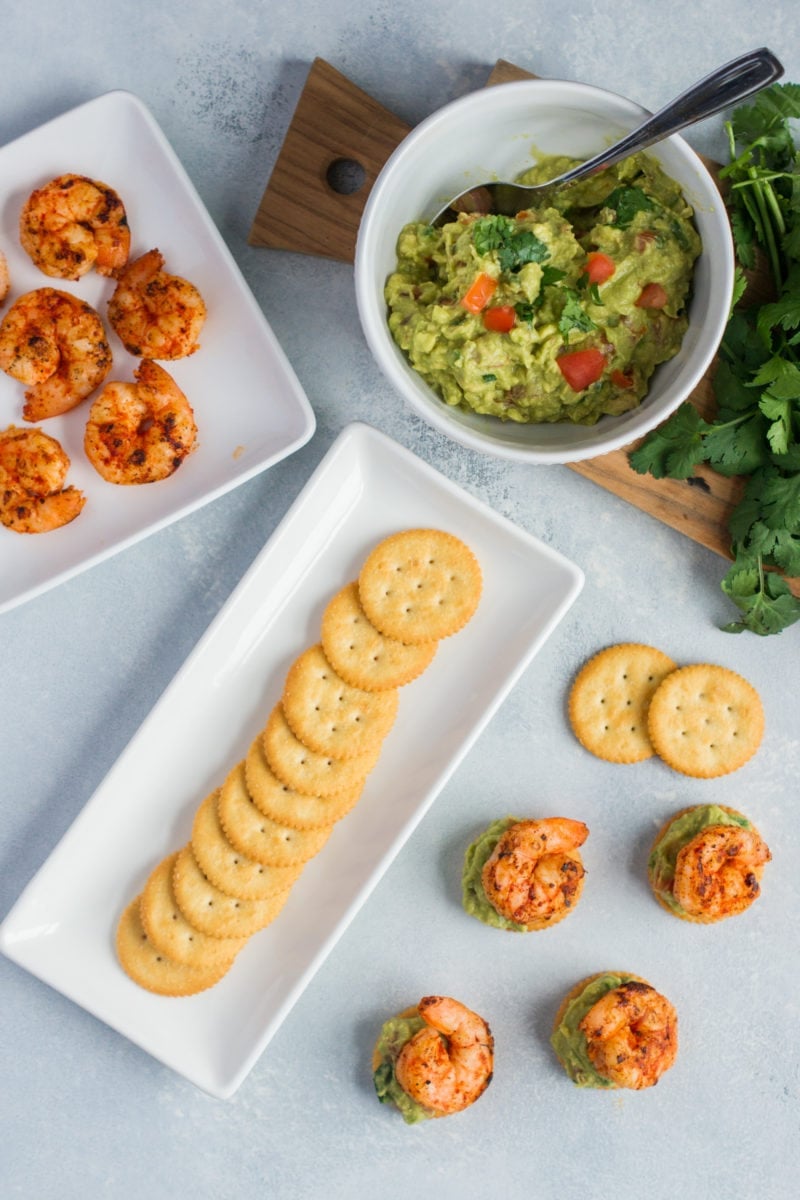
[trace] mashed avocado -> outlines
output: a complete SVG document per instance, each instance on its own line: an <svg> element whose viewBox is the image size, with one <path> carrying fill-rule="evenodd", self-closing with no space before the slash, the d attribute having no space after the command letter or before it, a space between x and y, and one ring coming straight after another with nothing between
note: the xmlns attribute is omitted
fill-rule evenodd
<svg viewBox="0 0 800 1200"><path fill-rule="evenodd" d="M687 327L686 304L700 243L689 206L676 183L648 155L639 155L552 196L549 207L508 217L467 214L439 229L423 223L407 224L397 242L398 264L385 285L389 329L413 367L448 405L512 421L593 424L604 414L619 414L640 405L656 365L676 355ZM570 166L570 159L546 158L524 174L520 182L543 182Z"/></svg>
<svg viewBox="0 0 800 1200"><path fill-rule="evenodd" d="M570 1077L578 1087L609 1088L614 1086L611 1081L597 1073L588 1056L586 1037L578 1027L583 1018L598 1000L608 992L631 980L631 975L604 973L591 980L578 995L567 1004L558 1025L551 1036L551 1044Z"/></svg>
<svg viewBox="0 0 800 1200"><path fill-rule="evenodd" d="M525 926L509 919L497 912L486 896L481 879L484 865L494 850L501 836L521 819L516 817L507 817L495 821L476 839L471 843L466 852L462 878L462 901L465 911L488 925L506 930L526 932Z"/></svg>
<svg viewBox="0 0 800 1200"><path fill-rule="evenodd" d="M648 870L654 888L663 902L679 914L684 911L674 898L672 891L677 856L683 847L705 828L711 825L734 825L745 829L750 828L750 822L743 816L729 812L719 806L712 804L695 807L681 814L670 823L651 851L648 863Z"/></svg>
<svg viewBox="0 0 800 1200"><path fill-rule="evenodd" d="M433 1117L433 1113L419 1104L402 1089L395 1076L394 1065L403 1046L425 1024L419 1016L397 1016L388 1020L383 1024L380 1036L376 1045L376 1055L381 1059L374 1071L373 1078L377 1095L381 1102L394 1104L400 1111L406 1123L413 1124Z"/></svg>

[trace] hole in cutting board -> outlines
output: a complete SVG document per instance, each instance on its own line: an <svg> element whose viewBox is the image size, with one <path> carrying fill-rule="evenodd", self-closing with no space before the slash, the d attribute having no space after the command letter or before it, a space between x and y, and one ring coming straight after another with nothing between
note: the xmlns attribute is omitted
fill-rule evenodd
<svg viewBox="0 0 800 1200"><path fill-rule="evenodd" d="M353 158L339 157L330 162L326 171L326 181L331 190L340 195L352 195L358 192L363 186L366 180L366 172L362 164Z"/></svg>

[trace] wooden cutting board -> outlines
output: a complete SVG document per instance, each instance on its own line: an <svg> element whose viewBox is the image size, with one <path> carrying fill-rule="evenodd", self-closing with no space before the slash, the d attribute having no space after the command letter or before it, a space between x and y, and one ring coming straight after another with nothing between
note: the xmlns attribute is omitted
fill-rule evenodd
<svg viewBox="0 0 800 1200"><path fill-rule="evenodd" d="M387 110L324 60L315 59L251 227L249 241L252 245L317 255L352 263L361 215L370 190L389 155L412 128ZM569 468L717 553L730 559L728 516L740 497L743 485L741 479L728 479L702 465L690 480L657 479L634 472L627 461L632 445L581 463L569 464ZM487 79L487 86L533 77L530 73L500 59ZM713 367L689 398L703 414L714 413L714 400L710 380ZM793 591L800 596L800 579L789 581ZM752 286L756 289L766 281L755 279Z"/></svg>

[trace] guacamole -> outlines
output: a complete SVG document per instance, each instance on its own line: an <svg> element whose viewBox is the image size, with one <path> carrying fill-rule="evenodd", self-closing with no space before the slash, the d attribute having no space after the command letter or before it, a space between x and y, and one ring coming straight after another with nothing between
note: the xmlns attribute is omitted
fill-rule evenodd
<svg viewBox="0 0 800 1200"><path fill-rule="evenodd" d="M383 1025L374 1053L380 1060L372 1075L377 1095L381 1102L395 1104L407 1124L414 1124L433 1117L433 1113L418 1103L402 1089L395 1076L394 1065L403 1046L419 1030L425 1026L421 1017L400 1015L389 1019Z"/></svg>
<svg viewBox="0 0 800 1200"><path fill-rule="evenodd" d="M593 978L580 993L569 1001L550 1039L555 1052L571 1079L578 1087L605 1088L614 1088L613 1082L599 1074L592 1064L588 1054L586 1038L578 1026L593 1005L607 993L632 979L630 975L612 973L608 972Z"/></svg>
<svg viewBox="0 0 800 1200"><path fill-rule="evenodd" d="M440 228L417 222L403 227L397 242L398 263L384 286L390 332L412 366L447 405L509 421L593 424L604 414L621 414L641 404L656 365L676 355L688 325L686 310L694 264L702 248L691 210L679 187L651 157L642 153L552 196L547 207L515 216L467 214ZM549 157L522 174L521 183L545 182L571 165L570 160Z"/></svg>
<svg viewBox="0 0 800 1200"><path fill-rule="evenodd" d="M750 822L743 816L728 811L714 804L697 806L678 815L667 827L652 849L648 860L648 871L654 888L663 902L679 914L684 911L675 899L672 892L677 857L682 848L706 827L713 825L734 825L746 829L750 828Z"/></svg>
<svg viewBox="0 0 800 1200"><path fill-rule="evenodd" d="M488 925L501 929L519 932L527 932L526 927L505 917L497 911L487 898L482 883L482 872L485 864L493 852L501 836L521 819L516 817L507 817L495 821L477 838L467 848L462 876L462 901L465 911Z"/></svg>

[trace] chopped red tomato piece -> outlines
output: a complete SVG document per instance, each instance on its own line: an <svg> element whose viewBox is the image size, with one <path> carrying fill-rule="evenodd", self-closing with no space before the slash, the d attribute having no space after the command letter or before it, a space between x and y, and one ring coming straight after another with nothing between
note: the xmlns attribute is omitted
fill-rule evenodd
<svg viewBox="0 0 800 1200"><path fill-rule="evenodd" d="M460 301L461 305L469 311L476 314L482 311L488 303L497 287L497 281L485 273L480 273L472 283Z"/></svg>
<svg viewBox="0 0 800 1200"><path fill-rule="evenodd" d="M558 357L556 362L569 386L575 391L582 391L600 378L604 368L605 360L601 351L595 347L567 352Z"/></svg>
<svg viewBox="0 0 800 1200"><path fill-rule="evenodd" d="M610 378L613 384L620 389L627 389L632 387L634 383L633 376L624 372L620 369L616 369L611 372Z"/></svg>
<svg viewBox="0 0 800 1200"><path fill-rule="evenodd" d="M637 307L652 309L662 309L666 304L668 299L667 292L660 283L652 282L644 286L636 302Z"/></svg>
<svg viewBox="0 0 800 1200"><path fill-rule="evenodd" d="M614 273L616 268L613 260L607 255L599 251L589 252L587 257L586 274L590 284L601 284L607 281Z"/></svg>
<svg viewBox="0 0 800 1200"><path fill-rule="evenodd" d="M510 305L499 305L485 309L483 313L483 324L488 330L500 332L509 332L516 323L516 313L514 307Z"/></svg>

